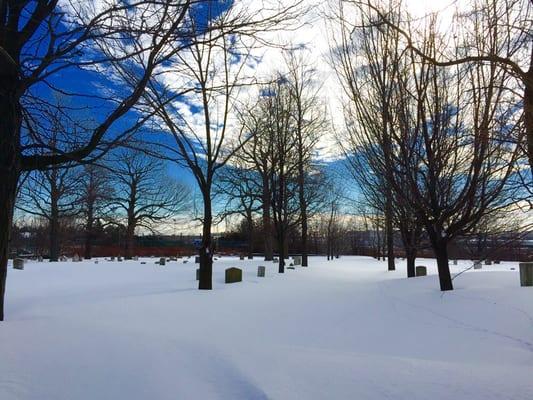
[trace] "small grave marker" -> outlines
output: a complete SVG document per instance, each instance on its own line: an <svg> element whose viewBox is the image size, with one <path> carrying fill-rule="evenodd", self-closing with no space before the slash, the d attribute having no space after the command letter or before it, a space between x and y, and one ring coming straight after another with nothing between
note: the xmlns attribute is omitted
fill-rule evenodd
<svg viewBox="0 0 533 400"><path fill-rule="evenodd" d="M259 277L265 277L265 274L266 270L265 266L258 266L258 270L257 275Z"/></svg>
<svg viewBox="0 0 533 400"><path fill-rule="evenodd" d="M24 268L24 259L20 258L15 258L13 261L13 268L19 270L23 270Z"/></svg>
<svg viewBox="0 0 533 400"><path fill-rule="evenodd" d="M427 274L427 270L426 266L416 266L415 269L415 274L417 277L420 276L426 276Z"/></svg>
<svg viewBox="0 0 533 400"><path fill-rule="evenodd" d="M166 265L166 260L163 256L161 259L160 257L159 264L159 265L164 266Z"/></svg>
<svg viewBox="0 0 533 400"><path fill-rule="evenodd" d="M533 286L533 262L521 262L520 264L519 262L520 276L520 282L522 287L524 287Z"/></svg>
<svg viewBox="0 0 533 400"><path fill-rule="evenodd" d="M242 270L238 268L232 267L225 270L225 282L226 284L231 283L241 282L242 280Z"/></svg>

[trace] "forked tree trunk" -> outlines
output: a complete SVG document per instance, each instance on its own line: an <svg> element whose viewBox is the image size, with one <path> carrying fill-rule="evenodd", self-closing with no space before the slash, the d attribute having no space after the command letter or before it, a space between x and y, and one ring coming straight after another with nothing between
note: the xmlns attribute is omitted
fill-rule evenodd
<svg viewBox="0 0 533 400"><path fill-rule="evenodd" d="M134 234L135 230L135 224L132 222L128 221L128 225L126 229L126 235L124 253L124 258L129 260L133 258L134 244L135 238Z"/></svg>
<svg viewBox="0 0 533 400"><path fill-rule="evenodd" d="M211 235L212 215L210 194L204 194L203 197L204 206L203 225L201 246L199 250L200 263L199 282L199 290L212 290L212 244Z"/></svg>

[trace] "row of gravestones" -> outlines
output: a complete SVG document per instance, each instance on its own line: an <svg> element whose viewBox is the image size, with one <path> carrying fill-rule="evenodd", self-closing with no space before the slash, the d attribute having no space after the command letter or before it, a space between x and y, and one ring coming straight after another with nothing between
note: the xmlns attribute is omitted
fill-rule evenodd
<svg viewBox="0 0 533 400"><path fill-rule="evenodd" d="M520 276L520 283L522 287L529 287L533 286L533 262L519 262ZM427 267L423 266L415 266L415 276L427 276ZM481 261L474 261L474 269L482 269ZM486 265L492 265L486 261L485 262ZM456 260L454 260L454 265L457 265ZM495 261L496 264L499 264L500 262Z"/></svg>
<svg viewBox="0 0 533 400"><path fill-rule="evenodd" d="M233 283L242 282L242 269L234 267L230 267L225 270L225 284ZM266 266L258 266L257 277L265 277L266 271ZM196 280L200 280L200 269L196 269Z"/></svg>

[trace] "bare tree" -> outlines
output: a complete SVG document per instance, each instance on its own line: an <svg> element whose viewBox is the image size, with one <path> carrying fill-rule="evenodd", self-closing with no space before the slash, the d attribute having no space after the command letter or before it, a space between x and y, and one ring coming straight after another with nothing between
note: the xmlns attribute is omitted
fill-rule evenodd
<svg viewBox="0 0 533 400"><path fill-rule="evenodd" d="M110 200L113 198L114 191L109 170L105 167L95 164L83 165L83 170L81 174L80 184L82 192L80 202L81 212L84 220L85 232L84 255L84 259L91 259L92 255L92 249L95 232L94 233L95 225L98 221L102 221L108 216Z"/></svg>
<svg viewBox="0 0 533 400"><path fill-rule="evenodd" d="M114 190L114 194L110 202L111 209L117 224L124 225L126 235L124 253L125 259L131 259L134 254L135 233L137 229L142 228L149 231L157 231L158 227L154 224L163 223L167 220L186 211L189 206L189 190L184 186L174 181L165 174L165 165L162 161L149 157L138 151L123 151L113 166L112 179Z"/></svg>
<svg viewBox="0 0 533 400"><path fill-rule="evenodd" d="M413 50L395 63L396 83L391 87L392 95L388 105L388 133L385 137L366 128L366 122L374 115L383 115L379 100L365 99L367 105L360 103L356 117L359 124L356 128L360 136L359 143L366 143L366 149L374 152L368 159L377 165L398 202L424 226L437 260L441 290L453 290L452 280L448 264L448 246L455 238L472 230L483 217L512 205L517 200L517 188L508 184L515 173L520 151L519 147L511 144L515 138L521 139L520 126L517 122L514 104L506 102L509 75L506 70L498 69L495 64L473 66L458 64L453 71L441 69ZM360 71L362 66L353 61L352 45L348 44L345 52L349 73L344 76L350 94L363 98L364 93L356 89L364 89L351 71ZM433 23L426 27L422 51L431 56L439 53L442 43ZM360 20L353 23L356 29L362 26L366 34L388 34L389 26L375 25L375 15L362 12ZM351 39L351 35L345 35L346 43Z"/></svg>
<svg viewBox="0 0 533 400"><path fill-rule="evenodd" d="M18 209L26 213L40 217L47 221L49 238L48 254L51 262L58 261L61 250L61 226L63 221L70 217L76 216L79 212L79 188L80 182L79 171L69 168L53 166L46 170L42 171L33 171L29 175L21 189L16 205Z"/></svg>
<svg viewBox="0 0 533 400"><path fill-rule="evenodd" d="M258 173L248 168L246 164L236 155L232 164L225 167L218 176L215 189L215 195L226 198L226 203L223 214L226 216L237 214L242 216L245 221L248 246L248 259L253 259L253 252L254 216L261 208L261 187L259 182L260 178Z"/></svg>
<svg viewBox="0 0 533 400"><path fill-rule="evenodd" d="M175 142L175 148L166 147L171 157L192 172L200 189L203 205L202 228L202 239L199 251L200 261L199 290L212 290L212 258L213 254L212 227L213 222L212 191L215 173L225 165L242 144L238 137L243 133L235 126L234 116L238 102L237 98L242 89L254 84L254 78L246 75L246 64L251 61L251 52L258 43L265 42L260 37L261 32L280 29L295 21L300 12L300 2L286 7L274 4L254 13L239 7L220 10L216 3L207 3L205 12L210 18L200 24L194 20L190 21L192 30L204 39L191 45L187 52L180 52L174 60L176 64L151 85L151 90L145 97L156 113L164 128L169 131ZM185 105L193 105L194 115L187 119L180 110ZM177 90L187 87L188 97L175 96L175 81L179 82Z"/></svg>
<svg viewBox="0 0 533 400"><path fill-rule="evenodd" d="M315 161L316 155L316 148L320 137L325 131L327 126L326 113L319 96L321 87L315 79L316 71L313 67L304 62L305 54L296 55L293 50L286 59L287 71L285 75L290 89L290 94L293 98L294 109L291 113L294 120L296 141L295 151L297 155L297 181L300 216L302 266L308 266L308 239L309 199L308 192L315 182L312 175L316 172Z"/></svg>
<svg viewBox="0 0 533 400"><path fill-rule="evenodd" d="M405 18L399 21L390 18L391 14L387 2L345 0L344 3L357 5L367 14L373 14L372 24L379 27L385 26L395 31L404 41L405 49L413 52L429 64L440 67L450 67L461 66L476 68L489 64L494 68L501 69L503 73L509 77L505 83L507 89L515 94L521 91L523 94L521 99L514 98L515 105L523 110L522 114L526 135L516 137L517 144L521 146L524 141L527 142L525 152L529 160L530 170L533 174L533 49L531 37L531 23L533 12L533 3L529 0L473 0L467 10L457 10L448 36L445 41L450 45L440 47L434 51L428 51L424 44L425 39L412 31L410 22L413 18ZM530 175L528 181L532 180Z"/></svg>
<svg viewBox="0 0 533 400"><path fill-rule="evenodd" d="M184 18L193 1L130 1L108 0L97 2L60 2L56 0L16 0L0 2L0 182L0 319L4 318L3 310L7 269L8 245L17 187L21 174L27 171L45 169L49 166L88 158L100 145L118 140L133 131L144 122L145 116L126 120L122 118L136 105L152 75L176 50L174 46L169 50L168 43L180 43L186 48L194 41L184 22ZM69 137L77 144L58 142L51 147L48 138L51 125L48 118L54 106L49 100L49 92L65 94L73 99L73 108L82 108L97 103L102 117L91 129L87 140L82 140L73 132ZM84 89L95 71L104 71L112 82L107 91L95 93L94 88ZM60 75L74 72L79 74L76 79L58 79ZM119 133L115 124L118 119L125 121ZM68 109L60 109L64 116L68 116ZM110 131L115 131L115 136L105 135Z"/></svg>

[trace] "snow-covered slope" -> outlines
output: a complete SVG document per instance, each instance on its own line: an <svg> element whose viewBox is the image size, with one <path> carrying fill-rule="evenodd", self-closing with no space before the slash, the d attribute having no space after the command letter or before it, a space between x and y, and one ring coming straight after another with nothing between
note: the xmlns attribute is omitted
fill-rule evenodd
<svg viewBox="0 0 533 400"><path fill-rule="evenodd" d="M277 264L228 258L216 261L214 291L196 291L195 268L192 258L187 264L172 261L163 267L154 264L155 259L123 262L27 263L24 271L9 269L6 320L0 327L0 399L70 400L75 399L315 399L484 399L533 399L533 288L520 288L517 263L505 263L465 273L454 281L456 290L442 294L439 290L434 260L418 260L417 265L428 265L430 276L406 280L404 262L400 261L396 272L386 272L386 263L363 257L346 257L331 262L312 257L310 267L287 271L284 275L277 275ZM231 265L244 268L243 283L223 284L224 269ZM256 278L257 265L267 266L267 278ZM466 261L455 267L455 273L469 265Z"/></svg>

